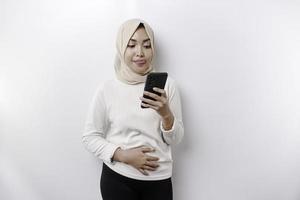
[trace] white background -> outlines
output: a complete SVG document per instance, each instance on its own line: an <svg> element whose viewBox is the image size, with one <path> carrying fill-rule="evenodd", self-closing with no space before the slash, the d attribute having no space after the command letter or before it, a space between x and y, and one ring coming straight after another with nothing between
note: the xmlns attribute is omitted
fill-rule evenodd
<svg viewBox="0 0 300 200"><path fill-rule="evenodd" d="M300 25L300 2L295 0L256 1L220 0L163 0L140 1L110 0L105 1L95 0L0 0L0 200L94 200L101 199L99 188L99 180L101 172L101 162L85 150L81 142L81 136L88 106L98 83L106 78L114 76L113 61L115 53L115 41L117 29L122 22L132 17L145 19L154 28L158 57L158 70L167 71L178 83L182 98L185 135L184 141L174 148L174 156L175 162L173 179L175 200L300 200Z"/></svg>

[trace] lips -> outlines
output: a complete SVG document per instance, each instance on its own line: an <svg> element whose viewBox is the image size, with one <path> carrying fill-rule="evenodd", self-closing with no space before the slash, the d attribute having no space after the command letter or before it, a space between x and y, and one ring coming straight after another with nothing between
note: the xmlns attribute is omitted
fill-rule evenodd
<svg viewBox="0 0 300 200"><path fill-rule="evenodd" d="M132 61L135 63L139 65L142 65L146 63L146 60L135 60L137 61Z"/></svg>

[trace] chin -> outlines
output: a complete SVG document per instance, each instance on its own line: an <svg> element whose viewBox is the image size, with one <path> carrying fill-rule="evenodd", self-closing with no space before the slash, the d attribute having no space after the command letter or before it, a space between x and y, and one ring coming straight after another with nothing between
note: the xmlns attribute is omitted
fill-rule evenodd
<svg viewBox="0 0 300 200"><path fill-rule="evenodd" d="M133 68L135 72L141 75L142 75L148 70L149 66L145 67L145 66L141 67L135 67Z"/></svg>
<svg viewBox="0 0 300 200"><path fill-rule="evenodd" d="M141 70L137 71L134 71L137 73L141 75L145 75L143 74L147 71L146 70L140 71Z"/></svg>

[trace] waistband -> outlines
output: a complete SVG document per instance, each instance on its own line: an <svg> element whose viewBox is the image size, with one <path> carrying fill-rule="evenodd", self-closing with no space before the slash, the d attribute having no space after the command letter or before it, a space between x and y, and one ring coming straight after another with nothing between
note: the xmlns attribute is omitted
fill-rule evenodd
<svg viewBox="0 0 300 200"><path fill-rule="evenodd" d="M141 183L149 183L166 182L171 181L171 177L166 179L158 180L139 180L127 177L123 175L116 172L109 167L104 163L103 162L102 173L107 174L119 179L120 180L124 182L128 182Z"/></svg>

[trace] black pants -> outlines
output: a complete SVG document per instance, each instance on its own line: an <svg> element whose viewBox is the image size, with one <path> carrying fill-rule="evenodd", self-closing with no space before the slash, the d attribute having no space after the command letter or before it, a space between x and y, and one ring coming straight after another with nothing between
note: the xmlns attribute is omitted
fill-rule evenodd
<svg viewBox="0 0 300 200"><path fill-rule="evenodd" d="M107 166L103 163L103 167L100 184L101 193L104 200L173 200L172 187L172 183L171 178L160 180L151 181L145 180L138 180L129 178L117 173L112 170Z"/></svg>

